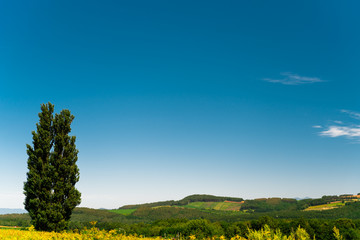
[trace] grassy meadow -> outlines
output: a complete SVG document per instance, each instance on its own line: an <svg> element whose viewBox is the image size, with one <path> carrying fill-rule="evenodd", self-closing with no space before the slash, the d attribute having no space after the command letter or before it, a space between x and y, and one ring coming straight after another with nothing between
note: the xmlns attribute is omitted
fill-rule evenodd
<svg viewBox="0 0 360 240"><path fill-rule="evenodd" d="M225 201L223 202L192 202L187 205L183 206L187 208L204 209L211 210L232 211L239 211L243 202L235 202Z"/></svg>
<svg viewBox="0 0 360 240"><path fill-rule="evenodd" d="M333 202L326 204L319 205L313 206L307 207L309 208L304 209L304 211L319 211L328 210L341 207L345 206L345 202L337 201L338 202Z"/></svg>

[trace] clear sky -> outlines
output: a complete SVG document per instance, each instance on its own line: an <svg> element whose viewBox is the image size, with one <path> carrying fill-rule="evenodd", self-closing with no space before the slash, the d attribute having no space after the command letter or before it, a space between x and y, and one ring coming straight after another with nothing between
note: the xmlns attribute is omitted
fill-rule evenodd
<svg viewBox="0 0 360 240"><path fill-rule="evenodd" d="M127 204L179 199L194 193L249 198L268 197L318 197L329 195L360 192L360 70L360 22L358 1L259 1L90 1L54 1L42 0L30 1L0 1L0 207L23 208L23 183L26 179L27 165L26 144L31 144L41 103L52 102L57 113L67 107L75 117L72 134L76 136L79 155L80 180L76 187L83 193L81 206L96 208L115 208Z"/></svg>

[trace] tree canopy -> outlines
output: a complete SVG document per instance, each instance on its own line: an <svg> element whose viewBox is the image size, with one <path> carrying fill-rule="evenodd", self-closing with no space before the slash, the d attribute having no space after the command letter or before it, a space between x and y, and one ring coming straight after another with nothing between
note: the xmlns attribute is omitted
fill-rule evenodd
<svg viewBox="0 0 360 240"><path fill-rule="evenodd" d="M67 228L71 216L72 210L81 202L81 193L74 187L79 179L79 170L76 164L78 151L75 144L76 136L68 136L71 131L71 124L75 117L66 109L54 115L54 105L48 103L41 105L41 111L38 115L40 120L36 125L36 131L32 131L33 139L33 146L27 145L28 162L28 167L27 180L24 185L25 203L24 201L25 208L29 213L32 223L37 230L50 231L61 231Z"/></svg>

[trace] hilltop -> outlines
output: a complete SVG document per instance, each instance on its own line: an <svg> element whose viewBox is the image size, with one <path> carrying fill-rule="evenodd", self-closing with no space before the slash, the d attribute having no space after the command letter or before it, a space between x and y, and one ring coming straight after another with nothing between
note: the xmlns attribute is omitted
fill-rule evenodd
<svg viewBox="0 0 360 240"><path fill-rule="evenodd" d="M184 218L191 219L204 218L216 221L221 220L232 221L236 221L254 219L265 215L272 216L279 218L298 218L302 217L313 218L333 218L344 217L351 218L360 217L360 207L358 211L360 195L343 194L345 195L323 196L322 198L314 199L307 198L300 200L292 198L264 198L244 200L243 198L225 197L221 197L209 195L192 195L176 201L175 200L163 201L142 204L126 205L110 211L124 216L129 219L140 219L143 221L152 221L171 218ZM356 205L355 212L351 213L347 210Z"/></svg>
<svg viewBox="0 0 360 240"><path fill-rule="evenodd" d="M358 201L360 199L360 195L343 194L343 195L324 196L321 198L316 199L306 198L302 199L288 198L261 198L244 200L243 198L231 197L222 197L210 195L206 195L195 194L186 197L180 200L172 200L141 204L127 205L120 207L116 210L119 213L124 213L124 215L128 215L139 209L150 208L154 209L162 207L175 207L208 210L258 212L268 212L284 210L312 210L316 209L321 210L331 209L343 206L348 202ZM323 209L319 206L323 206Z"/></svg>
<svg viewBox="0 0 360 240"><path fill-rule="evenodd" d="M139 204L135 205L126 205L119 208L120 209L134 209L146 207L151 207L172 206L186 206L192 203L197 202L209 203L210 202L212 203L217 202L215 203L224 202L241 202L245 200L243 198L227 197L222 197L210 195L202 194L194 194L177 201L173 200L156 202L152 203Z"/></svg>

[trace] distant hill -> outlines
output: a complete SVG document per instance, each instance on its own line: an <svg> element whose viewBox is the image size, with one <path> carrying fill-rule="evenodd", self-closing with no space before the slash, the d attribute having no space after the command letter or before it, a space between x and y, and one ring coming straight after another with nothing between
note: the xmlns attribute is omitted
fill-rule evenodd
<svg viewBox="0 0 360 240"><path fill-rule="evenodd" d="M205 210L232 211L264 212L276 211L281 210L292 210L305 209L307 205L312 200L304 201L299 201L295 199L287 198L263 198L251 200L244 200L243 198L227 197L222 197L210 195L191 195L177 201L173 200L133 205L127 205L120 207L117 211L117 213L122 213L126 214L130 213L134 215L137 215L141 208L142 212L144 208L153 208L151 209L162 207L179 207L192 209ZM321 201L322 204L326 202Z"/></svg>
<svg viewBox="0 0 360 240"><path fill-rule="evenodd" d="M116 229L124 228L124 225L138 223L152 223L156 221L167 219L207 219L211 221L222 221L231 222L255 220L265 216L280 219L298 219L303 218L310 219L314 218L323 219L337 219L341 218L360 219L360 196L352 195L326 196L316 199L306 199L298 200L290 198L264 198L249 200L243 200L243 198L223 197L208 195L192 195L179 200L164 201L144 204L127 205L115 210L80 208L75 208L72 215L70 225L70 229L80 229L84 227L91 227L90 222L97 221L98 228L112 229ZM0 209L0 226L21 226L25 227L30 225L30 218L28 214L20 214L27 212L22 209Z"/></svg>
<svg viewBox="0 0 360 240"><path fill-rule="evenodd" d="M212 210L233 211L239 211L244 203L244 201L231 201L225 200L227 201L219 202L192 202L182 207L199 209Z"/></svg>
<svg viewBox="0 0 360 240"><path fill-rule="evenodd" d="M308 198L299 199L293 198L263 198L244 200L243 198L227 197L222 197L210 195L203 195L197 194L188 196L180 200L172 200L141 204L127 205L121 207L116 210L117 213L132 214L138 209L147 208L172 207L178 207L207 210L239 211L256 212L268 212L286 210L303 210L311 206L324 205L340 201L344 204L338 204L334 207L343 207L345 202L353 201L357 201L360 199L360 195L343 194L343 195L324 196L321 198L316 199Z"/></svg>
<svg viewBox="0 0 360 240"><path fill-rule="evenodd" d="M234 221L256 219L262 216L267 215L279 218L298 218L302 217L313 218L337 218L341 216L349 218L360 218L360 196L348 194L343 195L326 196L316 199L307 198L299 200L292 198L263 198L247 200L243 200L243 198L225 197L221 197L209 195L192 195L177 201L174 200L132 205L126 205L111 211L124 216L128 219L146 221L151 221L170 218L185 218L190 219L205 218L215 221L219 220Z"/></svg>
<svg viewBox="0 0 360 240"><path fill-rule="evenodd" d="M4 208L0 208L0 215L9 214L19 214L26 213L28 212L24 209L16 209Z"/></svg>
<svg viewBox="0 0 360 240"><path fill-rule="evenodd" d="M119 208L120 209L136 209L146 207L151 208L155 207L168 206L184 206L194 202L223 202L227 201L232 202L241 202L245 200L243 198L227 197L222 197L210 195L201 194L197 194L195 195L191 195L177 201L173 200L165 201L150 203L131 205L126 205Z"/></svg>

